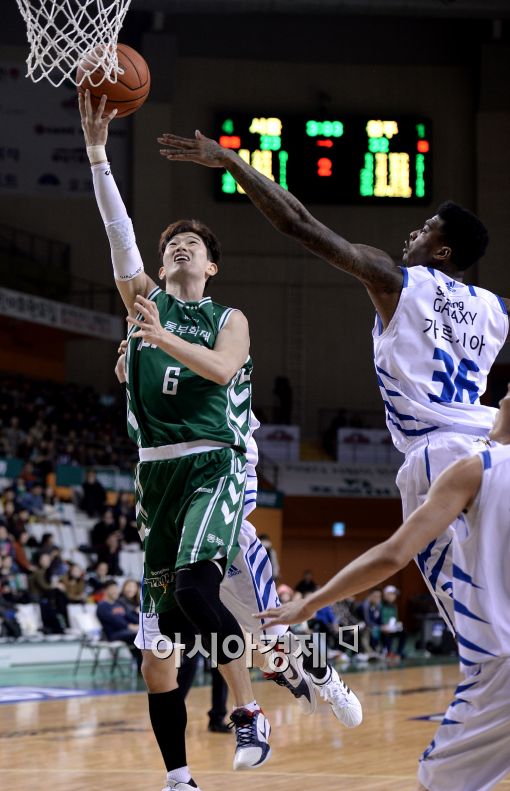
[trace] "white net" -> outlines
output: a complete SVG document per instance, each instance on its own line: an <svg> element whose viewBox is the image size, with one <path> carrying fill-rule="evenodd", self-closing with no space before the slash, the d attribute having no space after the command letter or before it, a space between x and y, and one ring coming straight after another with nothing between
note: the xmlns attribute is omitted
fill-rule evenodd
<svg viewBox="0 0 510 791"><path fill-rule="evenodd" d="M92 85L98 85L106 79L115 83L120 72L117 60L116 42L131 0L15 0L26 23L30 51L27 61L27 75L36 83L44 78L56 87L68 79L78 86L89 76ZM83 70L78 82L76 78L76 69L81 60ZM93 74L99 66L99 72Z"/></svg>

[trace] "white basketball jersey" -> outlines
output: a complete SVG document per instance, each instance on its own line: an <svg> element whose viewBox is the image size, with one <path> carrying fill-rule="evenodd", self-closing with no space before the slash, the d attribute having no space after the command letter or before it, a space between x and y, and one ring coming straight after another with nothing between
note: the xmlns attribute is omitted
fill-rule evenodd
<svg viewBox="0 0 510 791"><path fill-rule="evenodd" d="M465 516L466 533L463 537L458 531L453 546L453 591L455 624L459 650L459 657L464 669L500 656L510 656L510 576L508 568L508 561L510 542L510 446L499 446L479 453L483 469L483 477L479 493L469 511Z"/></svg>
<svg viewBox="0 0 510 791"><path fill-rule="evenodd" d="M386 410L386 421L396 447L404 453L414 440L440 428L449 427L465 433L486 433L492 426L495 410L480 404L480 396L485 392L487 375L508 334L508 317L505 304L501 298L489 291L453 280L440 271L421 266L403 268L403 286L397 309L385 331L378 316L373 331L376 373Z"/></svg>
<svg viewBox="0 0 510 791"><path fill-rule="evenodd" d="M247 443L246 458L247 463L246 465L247 475L243 513L244 520L256 507L258 487L258 482L256 472L256 466L258 462L258 448L253 433L260 427L260 423L257 419L252 411L250 413L250 428L249 439Z"/></svg>

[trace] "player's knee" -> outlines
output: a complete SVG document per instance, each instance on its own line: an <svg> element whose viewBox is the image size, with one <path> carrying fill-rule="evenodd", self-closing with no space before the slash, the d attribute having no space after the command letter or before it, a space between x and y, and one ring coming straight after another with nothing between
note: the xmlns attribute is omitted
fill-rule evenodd
<svg viewBox="0 0 510 791"><path fill-rule="evenodd" d="M221 618L219 618L219 588L221 580L221 576L217 567L209 561L201 561L178 571L176 577L175 597L179 607L200 632L217 632L221 627Z"/></svg>
<svg viewBox="0 0 510 791"><path fill-rule="evenodd" d="M153 693L168 692L178 688L177 677L177 670L174 663L170 658L162 659L153 654L151 650L142 650L142 663L141 670L148 692Z"/></svg>
<svg viewBox="0 0 510 791"><path fill-rule="evenodd" d="M229 640L234 638L244 643L243 633L235 618L220 600L219 590L222 574L215 564L208 561L203 561L177 571L175 595L178 604L181 609L201 634L204 646L211 653L212 642L211 635L215 634L217 638L216 642L217 652L216 658L219 664L227 664L235 658L230 651L224 651L224 646L228 646Z"/></svg>

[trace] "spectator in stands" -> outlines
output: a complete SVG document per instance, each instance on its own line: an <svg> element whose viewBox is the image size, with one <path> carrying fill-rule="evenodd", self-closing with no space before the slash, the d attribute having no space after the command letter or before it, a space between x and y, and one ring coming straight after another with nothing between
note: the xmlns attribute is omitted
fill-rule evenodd
<svg viewBox="0 0 510 791"><path fill-rule="evenodd" d="M68 603L83 603L85 600L85 574L83 569L77 564L71 564L65 574L60 579L64 591L67 597Z"/></svg>
<svg viewBox="0 0 510 791"><path fill-rule="evenodd" d="M360 616L367 626L369 634L369 643L372 650L377 652L381 643L381 626L382 622L381 615L382 593L379 589L374 589L369 594L360 607Z"/></svg>
<svg viewBox="0 0 510 791"><path fill-rule="evenodd" d="M119 564L120 550L120 540L117 531L115 531L108 536L104 546L97 552L98 561L103 561L107 563L108 567L108 574L114 576L122 576L123 572Z"/></svg>
<svg viewBox="0 0 510 791"><path fill-rule="evenodd" d="M23 573L29 573L35 570L35 567L32 563L26 549L29 538L29 533L24 529L13 542L14 558L15 565L17 570Z"/></svg>
<svg viewBox="0 0 510 791"><path fill-rule="evenodd" d="M54 546L49 552L51 560L50 565L50 573L53 578L59 578L67 573L69 565L65 559L62 556L60 548L58 546Z"/></svg>
<svg viewBox="0 0 510 791"><path fill-rule="evenodd" d="M19 416L12 416L10 420L8 428L4 429L3 434L7 449L8 456L16 458L18 454L18 448L24 440L26 435L20 426Z"/></svg>
<svg viewBox="0 0 510 791"><path fill-rule="evenodd" d="M14 551L12 539L5 525L0 525L0 557L9 556L14 559Z"/></svg>
<svg viewBox="0 0 510 791"><path fill-rule="evenodd" d="M123 605L128 612L135 613L138 617L140 605L140 585L136 580L128 579L123 584L119 598L119 602Z"/></svg>
<svg viewBox="0 0 510 791"><path fill-rule="evenodd" d="M106 497L106 493L104 488L101 483L97 480L96 472L93 470L87 470L86 477L82 487L83 495L79 506L86 512L89 517L95 517L103 513Z"/></svg>
<svg viewBox="0 0 510 791"><path fill-rule="evenodd" d="M27 490L20 496L18 501L21 509L26 509L31 514L39 517L44 515L44 509L43 488L41 484L37 483L25 489Z"/></svg>
<svg viewBox="0 0 510 791"><path fill-rule="evenodd" d="M0 558L0 591L3 597L12 604L21 603L25 603L29 601L28 590L28 582L27 575L22 573L16 573L11 556L8 555Z"/></svg>
<svg viewBox="0 0 510 791"><path fill-rule="evenodd" d="M42 534L40 542L40 551L46 553L50 553L56 546L54 538L54 534L50 532L46 532Z"/></svg>
<svg viewBox="0 0 510 791"><path fill-rule="evenodd" d="M19 476L19 480L26 486L30 484L34 484L38 481L38 477L35 472L33 464L31 462L27 462L23 467L21 472Z"/></svg>
<svg viewBox="0 0 510 791"><path fill-rule="evenodd" d="M383 648L388 658L404 658L404 653L406 638L407 636L402 623L399 619L396 601L399 594L398 589L392 585L388 585L383 588L381 608L381 635ZM393 650L393 643L396 638L397 642L397 649L395 653Z"/></svg>
<svg viewBox="0 0 510 791"><path fill-rule="evenodd" d="M136 518L133 493L125 491L120 491L117 502L114 508L114 516L116 520L121 514L126 517L127 523L137 519Z"/></svg>
<svg viewBox="0 0 510 791"><path fill-rule="evenodd" d="M138 550L141 546L141 542L136 522L135 520L128 522L127 517L122 513L117 516L117 529L119 533L120 539L123 546L135 545Z"/></svg>
<svg viewBox="0 0 510 791"><path fill-rule="evenodd" d="M327 646L332 649L338 649L338 634L336 617L332 606L328 605L320 608L308 622L310 630L313 632L325 633Z"/></svg>
<svg viewBox="0 0 510 791"><path fill-rule="evenodd" d="M51 556L43 551L38 558L35 571L29 576L29 590L32 600L39 603L45 632L62 634L67 626L67 609L66 605L67 599L62 585L58 582L54 584L50 572Z"/></svg>
<svg viewBox="0 0 510 791"><path fill-rule="evenodd" d="M0 637L17 638L21 636L21 628L16 616L16 607L6 599L0 591Z"/></svg>
<svg viewBox="0 0 510 791"><path fill-rule="evenodd" d="M271 562L273 579L277 582L280 575L280 566L278 558L276 551L273 546L269 534L261 534L259 537L260 541L266 550Z"/></svg>
<svg viewBox="0 0 510 791"><path fill-rule="evenodd" d="M108 570L108 564L102 561L98 561L92 573L87 578L86 582L89 590L89 594L97 601L103 596L104 588L106 583L109 579Z"/></svg>
<svg viewBox="0 0 510 791"><path fill-rule="evenodd" d="M14 501L7 501L4 506L4 511L2 517L4 523L7 530L10 535L15 536L19 534L21 521L19 515L16 511L16 506Z"/></svg>
<svg viewBox="0 0 510 791"><path fill-rule="evenodd" d="M285 584L280 584L277 589L277 594L281 603L283 604L292 601L294 593L291 587Z"/></svg>
<svg viewBox="0 0 510 791"><path fill-rule="evenodd" d="M137 649L133 645L136 634L138 630L138 615L127 611L125 607L119 601L119 588L115 580L111 579L105 584L104 593L104 597L97 607L97 616L109 641L121 640L130 646L133 654L137 658L137 662L141 665L141 652Z"/></svg>
<svg viewBox="0 0 510 791"><path fill-rule="evenodd" d="M103 512L102 517L94 526L91 531L90 542L93 550L99 554L105 548L108 537L117 530L112 510L109 508Z"/></svg>
<svg viewBox="0 0 510 791"><path fill-rule="evenodd" d="M295 591L296 591L304 596L309 593L312 593L316 591L318 586L314 580L311 570L305 570L303 573L303 578L299 581L295 587Z"/></svg>

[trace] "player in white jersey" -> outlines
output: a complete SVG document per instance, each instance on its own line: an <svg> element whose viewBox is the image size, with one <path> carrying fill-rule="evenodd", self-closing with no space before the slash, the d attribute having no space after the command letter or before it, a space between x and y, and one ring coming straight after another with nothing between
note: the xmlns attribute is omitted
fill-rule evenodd
<svg viewBox="0 0 510 791"><path fill-rule="evenodd" d="M260 614L270 622L296 623L310 617L318 608L373 587L405 566L422 546L432 543L460 513L464 514L464 530L452 544L454 620L462 668L466 678L457 688L454 697L433 740L420 759L419 773L419 791L490 791L510 770L510 579L507 560L510 541L510 384L496 416L490 437L501 445L455 462L440 475L431 487L425 501L390 539L374 547L347 566L323 587L303 602L293 602Z"/></svg>
<svg viewBox="0 0 510 791"><path fill-rule="evenodd" d="M370 246L350 243L314 218L294 196L244 162L240 157L197 132L194 140L165 134L159 141L167 147L161 153L170 160L191 161L211 167L224 167L231 173L255 205L276 228L334 266L358 278L366 288L376 310L374 337L376 370L386 409L387 424L397 447L407 455L396 481L402 497L404 519L422 502L431 483L450 462L474 451L477 440L485 441L493 419L493 410L480 404L479 398L485 392L487 374L508 334L508 310L510 302L480 288L462 285L463 272L483 256L488 242L487 230L475 215L452 202L444 203L419 229L412 232L404 246L402 266L398 266L386 252ZM451 630L453 624L451 548L451 530L418 553L417 562Z"/></svg>

